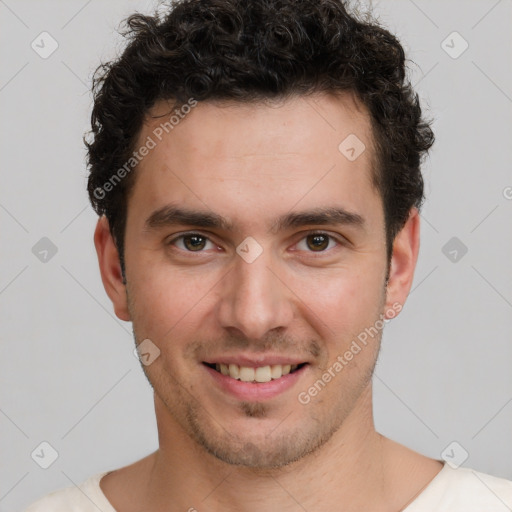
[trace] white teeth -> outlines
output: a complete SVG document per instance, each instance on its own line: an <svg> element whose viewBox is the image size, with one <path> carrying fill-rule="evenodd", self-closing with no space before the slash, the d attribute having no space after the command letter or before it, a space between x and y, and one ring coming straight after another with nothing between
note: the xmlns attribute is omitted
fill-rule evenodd
<svg viewBox="0 0 512 512"><path fill-rule="evenodd" d="M251 382L254 381L255 373L255 372L254 368L246 367L240 367L239 377L241 381L247 382Z"/></svg>
<svg viewBox="0 0 512 512"><path fill-rule="evenodd" d="M277 379L281 377L282 375L282 365L272 365L271 368L271 378L273 379Z"/></svg>
<svg viewBox="0 0 512 512"><path fill-rule="evenodd" d="M263 367L258 367L255 371L255 378L256 382L269 382L271 379L271 371L270 366L265 366Z"/></svg>
<svg viewBox="0 0 512 512"><path fill-rule="evenodd" d="M229 374L232 378L237 379L240 377L240 368L239 366L234 364L230 364L228 370L229 368Z"/></svg>
<svg viewBox="0 0 512 512"><path fill-rule="evenodd" d="M298 368L298 364L290 365L269 365L255 368L251 367L239 366L235 364L231 364L227 365L222 363L215 364L215 369L223 375L246 382L257 382L262 383L281 378Z"/></svg>

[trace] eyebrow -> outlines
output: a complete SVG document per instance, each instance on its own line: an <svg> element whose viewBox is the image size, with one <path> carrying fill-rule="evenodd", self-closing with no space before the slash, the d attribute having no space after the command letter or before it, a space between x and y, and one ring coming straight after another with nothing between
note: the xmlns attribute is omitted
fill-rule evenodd
<svg viewBox="0 0 512 512"><path fill-rule="evenodd" d="M154 211L147 219L145 223L145 229L149 231L171 226L184 225L189 225L201 228L210 228L228 231L234 231L234 225L224 217L210 211L194 210L171 205L167 205ZM317 208L300 212L290 212L279 217L270 227L269 232L274 233L292 228L296 228L308 225L338 225L353 226L357 228L364 228L365 220L360 214L338 207L328 207L324 208Z"/></svg>
<svg viewBox="0 0 512 512"><path fill-rule="evenodd" d="M234 226L223 217L212 212L199 210L194 210L178 207L171 205L167 205L153 212L147 219L145 223L146 230L151 230L158 229L163 227L179 225L191 225L203 228L214 228L226 230L231 230Z"/></svg>
<svg viewBox="0 0 512 512"><path fill-rule="evenodd" d="M317 208L310 210L299 212L291 212L280 217L271 227L270 232L275 233L284 230L292 228L302 227L306 225L338 225L353 226L359 228L363 228L365 224L364 218L359 214L355 212L351 212L339 207L328 207L326 208Z"/></svg>

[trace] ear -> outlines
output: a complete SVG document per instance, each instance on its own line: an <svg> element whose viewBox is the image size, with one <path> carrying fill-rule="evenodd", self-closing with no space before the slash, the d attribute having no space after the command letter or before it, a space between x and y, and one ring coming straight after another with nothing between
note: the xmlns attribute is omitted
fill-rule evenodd
<svg viewBox="0 0 512 512"><path fill-rule="evenodd" d="M126 287L123 280L120 263L119 254L113 238L107 218L103 215L98 221L94 235L94 241L96 249L102 281L106 292L113 304L115 313L118 318L125 321L131 321L127 303Z"/></svg>
<svg viewBox="0 0 512 512"><path fill-rule="evenodd" d="M401 310L408 296L412 284L419 251L420 239L420 218L417 208L412 208L407 221L404 226L394 239L389 278L387 286L386 307L386 311L396 311L396 303L400 305L398 312Z"/></svg>

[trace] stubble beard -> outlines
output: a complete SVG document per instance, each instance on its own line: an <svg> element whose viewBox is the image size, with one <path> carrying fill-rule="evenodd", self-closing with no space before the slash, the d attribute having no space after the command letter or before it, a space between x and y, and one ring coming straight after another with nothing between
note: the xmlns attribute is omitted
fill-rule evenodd
<svg viewBox="0 0 512 512"><path fill-rule="evenodd" d="M382 332L374 341L377 345L372 362L358 379L350 388L340 389L340 398L328 409L321 405L322 401L315 401L307 405L300 405L299 414L308 418L290 429L292 414L282 419L280 423L266 434L252 440L248 440L228 430L209 414L200 401L167 371L157 376L150 374L149 367L141 366L154 392L165 406L168 413L188 437L209 454L228 465L243 466L256 472L282 468L320 451L341 427L366 389L370 386L380 347ZM268 404L258 402L240 402L238 409L248 420L264 420L275 413ZM135 340L143 340L136 335L135 315L132 314L133 324L133 332Z"/></svg>

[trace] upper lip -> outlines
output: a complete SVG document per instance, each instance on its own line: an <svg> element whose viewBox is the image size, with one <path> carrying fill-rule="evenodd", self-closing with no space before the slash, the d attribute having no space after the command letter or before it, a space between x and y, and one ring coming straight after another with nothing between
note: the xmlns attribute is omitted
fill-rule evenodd
<svg viewBox="0 0 512 512"><path fill-rule="evenodd" d="M261 355L231 355L213 357L203 361L204 363L211 364L217 364L221 363L229 365L230 364L235 364L239 366L250 367L259 367L277 365L297 365L307 363L306 359L301 359L287 356L263 354Z"/></svg>

